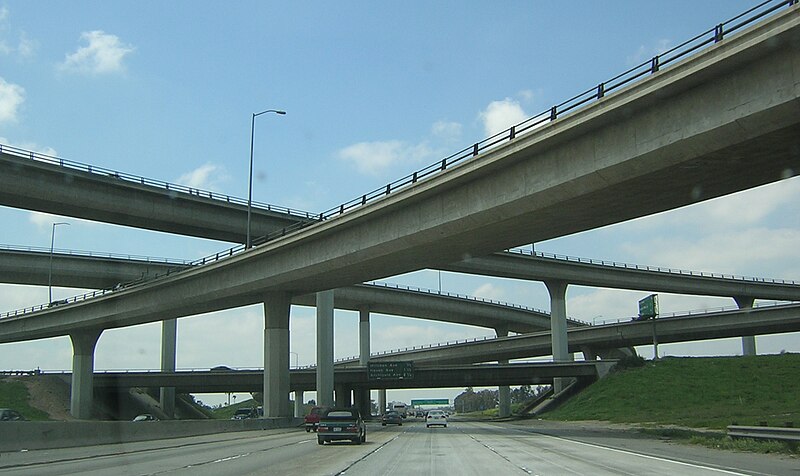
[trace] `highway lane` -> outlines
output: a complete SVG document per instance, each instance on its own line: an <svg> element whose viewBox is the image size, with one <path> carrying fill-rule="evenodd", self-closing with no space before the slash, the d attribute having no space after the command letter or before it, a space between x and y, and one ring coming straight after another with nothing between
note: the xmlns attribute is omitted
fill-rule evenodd
<svg viewBox="0 0 800 476"><path fill-rule="evenodd" d="M445 428L426 428L422 422L411 420L402 426L382 427L375 423L369 423L367 444L357 445L346 442L318 446L315 433L307 433L301 429L273 430L60 450L47 450L0 454L0 473L6 475L198 475L442 475L676 475L796 474L800 466L795 461L761 455L725 452L670 444L655 439L604 430L585 432L574 426L565 431L550 423L520 425L462 421L455 419Z"/></svg>
<svg viewBox="0 0 800 476"><path fill-rule="evenodd" d="M404 426L405 431L381 448L362 459L341 473L348 476L385 475L416 475L420 474L441 475L612 475L722 475L751 474L723 468L581 442L545 434L533 433L503 425L493 425L488 423L451 421L447 428L427 428L422 424Z"/></svg>

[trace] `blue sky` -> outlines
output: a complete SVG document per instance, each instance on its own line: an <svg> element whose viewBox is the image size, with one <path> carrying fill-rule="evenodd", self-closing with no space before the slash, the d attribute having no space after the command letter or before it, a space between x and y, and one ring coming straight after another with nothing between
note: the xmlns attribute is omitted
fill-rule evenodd
<svg viewBox="0 0 800 476"><path fill-rule="evenodd" d="M0 0L0 142L110 169L246 197L251 113L284 108L287 116L265 115L256 118L254 200L315 212L320 212L393 180L589 88L753 6L754 1L712 0L557 2L534 1L348 2L197 1L37 2ZM536 244L537 251L685 269L797 280L800 275L800 181L792 179L748 192L619 225ZM0 207L0 244L49 247L52 221L70 222L57 230L56 248L192 259L230 247L225 243L174 236ZM262 310L256 306L179 320L178 367L204 368L222 364L238 367L261 366ZM97 347L96 368L157 368L160 342L158 325L105 332ZM373 316L373 350L492 334L489 330L383 316ZM542 284L442 273L442 289L547 309L547 292ZM636 314L636 301L648 293L572 287L568 291L568 314L587 321L611 320ZM68 338L0 346L0 368L67 369L71 363ZM309 364L314 361L314 309L294 308L292 322L292 363ZM0 310L5 311L46 302L47 288L0 285ZM357 314L337 311L336 357L357 354ZM661 346L668 355L731 354L741 350L735 339L716 343ZM662 312L732 305L734 300L664 295L661 300ZM800 351L797 335L758 338L760 352ZM424 271L386 280L437 289L438 273ZM74 289L55 289L56 298L78 294ZM451 396L458 392L440 391L426 396Z"/></svg>

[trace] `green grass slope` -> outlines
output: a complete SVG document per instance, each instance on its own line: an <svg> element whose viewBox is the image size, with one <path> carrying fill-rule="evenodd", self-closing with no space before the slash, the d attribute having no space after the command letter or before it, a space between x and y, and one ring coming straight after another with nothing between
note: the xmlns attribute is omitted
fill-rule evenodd
<svg viewBox="0 0 800 476"><path fill-rule="evenodd" d="M19 412L28 420L49 420L48 415L44 412L29 405L29 393L27 387L22 383L9 378L0 379L0 408L10 408Z"/></svg>
<svg viewBox="0 0 800 476"><path fill-rule="evenodd" d="M656 362L648 361L643 367L631 368L615 373L596 383L554 411L546 414L543 418L558 420L594 420L661 425L676 425L695 428L722 429L731 424L756 425L765 422L770 426L784 426L785 422L794 422L794 426L800 426L800 381L797 377L800 370L800 353L743 357L684 358L666 358Z"/></svg>

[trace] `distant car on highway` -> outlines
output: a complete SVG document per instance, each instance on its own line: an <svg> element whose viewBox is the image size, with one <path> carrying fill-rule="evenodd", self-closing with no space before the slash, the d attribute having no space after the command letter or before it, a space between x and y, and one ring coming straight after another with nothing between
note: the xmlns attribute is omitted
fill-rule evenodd
<svg viewBox="0 0 800 476"><path fill-rule="evenodd" d="M393 411L389 411L384 414L381 421L382 426L386 426L388 424L396 424L402 426L403 422L402 421L402 416L397 412Z"/></svg>
<svg viewBox="0 0 800 476"><path fill-rule="evenodd" d="M135 417L132 421L134 422L147 421L158 421L158 418L157 418L151 414L140 414Z"/></svg>
<svg viewBox="0 0 800 476"><path fill-rule="evenodd" d="M333 407L324 412L320 418L317 434L319 446L327 442L342 440L349 440L356 444L360 444L366 442L366 426L357 408L351 408Z"/></svg>
<svg viewBox="0 0 800 476"><path fill-rule="evenodd" d="M26 420L22 414L15 410L6 408L0 408L0 421L24 421Z"/></svg>
<svg viewBox="0 0 800 476"><path fill-rule="evenodd" d="M304 425L307 432L316 431L320 420L321 415L327 410L327 407L314 406L310 411L304 418Z"/></svg>
<svg viewBox="0 0 800 476"><path fill-rule="evenodd" d="M234 420L238 420L254 418L258 418L258 413L256 408L238 408L230 419Z"/></svg>
<svg viewBox="0 0 800 476"><path fill-rule="evenodd" d="M439 410L432 410L427 413L426 419L426 427L431 428L429 427L439 425L447 428L447 416L443 411Z"/></svg>

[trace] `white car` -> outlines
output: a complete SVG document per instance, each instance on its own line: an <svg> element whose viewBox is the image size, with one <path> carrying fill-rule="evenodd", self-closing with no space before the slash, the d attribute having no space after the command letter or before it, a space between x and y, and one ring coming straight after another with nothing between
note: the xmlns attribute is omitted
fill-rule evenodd
<svg viewBox="0 0 800 476"><path fill-rule="evenodd" d="M436 425L440 425L447 428L447 416L443 411L439 410L433 410L429 411L426 417L426 427L430 428L432 426Z"/></svg>

